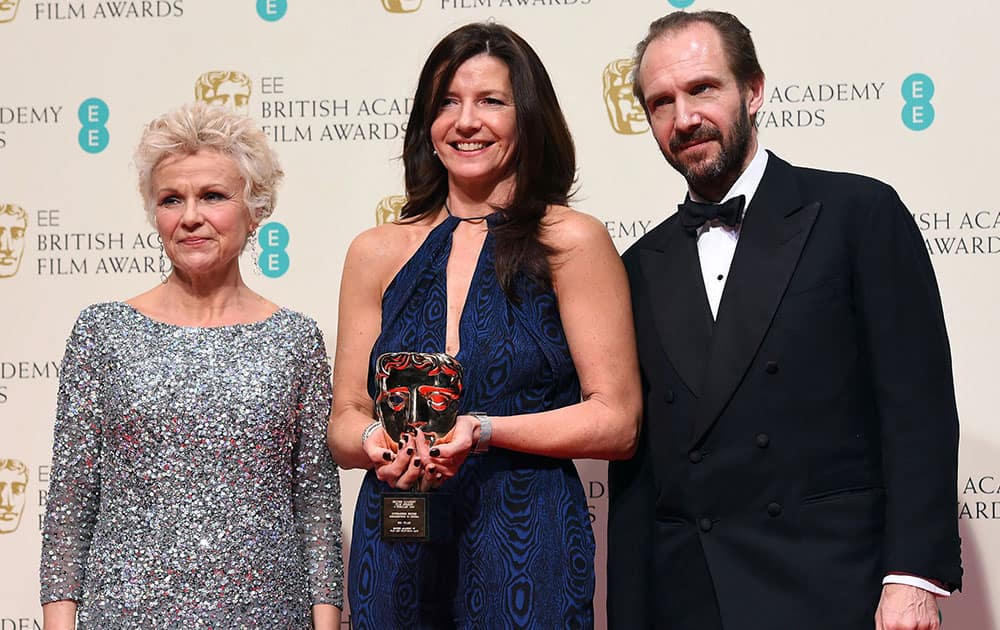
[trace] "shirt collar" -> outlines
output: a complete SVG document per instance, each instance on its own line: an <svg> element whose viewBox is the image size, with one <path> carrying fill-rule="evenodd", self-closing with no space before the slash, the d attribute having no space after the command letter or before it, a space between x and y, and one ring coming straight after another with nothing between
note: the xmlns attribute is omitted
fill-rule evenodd
<svg viewBox="0 0 1000 630"><path fill-rule="evenodd" d="M745 195L744 216L762 179L768 160L768 152L758 143L754 156L749 164L719 203L725 202L731 198L740 195ZM694 192L689 190L689 194L693 200L701 200Z"/></svg>

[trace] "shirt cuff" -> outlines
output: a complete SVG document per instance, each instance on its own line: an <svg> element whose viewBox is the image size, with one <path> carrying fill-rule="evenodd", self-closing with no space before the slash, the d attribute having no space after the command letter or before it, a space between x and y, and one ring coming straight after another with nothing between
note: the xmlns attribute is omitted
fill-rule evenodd
<svg viewBox="0 0 1000 630"><path fill-rule="evenodd" d="M930 592L939 597L949 597L952 593L944 589L930 581L916 576L904 574L889 574L884 577L882 583L883 585L892 583L913 586Z"/></svg>

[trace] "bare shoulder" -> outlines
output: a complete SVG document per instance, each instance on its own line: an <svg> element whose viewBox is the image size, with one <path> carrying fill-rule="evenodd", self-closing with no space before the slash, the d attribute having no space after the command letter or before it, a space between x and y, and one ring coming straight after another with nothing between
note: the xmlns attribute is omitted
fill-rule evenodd
<svg viewBox="0 0 1000 630"><path fill-rule="evenodd" d="M355 237L349 246L344 266L344 274L359 274L377 282L384 288L398 271L415 252L423 242L434 225L430 220L410 223L388 223L365 230Z"/></svg>
<svg viewBox="0 0 1000 630"><path fill-rule="evenodd" d="M605 224L593 216L566 206L557 206L553 205L548 208L544 219L545 229L542 237L548 245L552 246L557 251L557 256L583 250L604 250L613 246Z"/></svg>

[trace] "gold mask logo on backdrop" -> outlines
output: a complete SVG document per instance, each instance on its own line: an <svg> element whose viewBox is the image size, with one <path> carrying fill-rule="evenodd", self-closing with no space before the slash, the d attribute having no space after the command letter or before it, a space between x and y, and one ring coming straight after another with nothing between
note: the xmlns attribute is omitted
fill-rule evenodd
<svg viewBox="0 0 1000 630"><path fill-rule="evenodd" d="M12 22L16 16L20 0L0 0L0 23Z"/></svg>
<svg viewBox="0 0 1000 630"><path fill-rule="evenodd" d="M625 135L633 135L645 133L649 129L644 110L633 94L633 84L635 65L632 59L617 59L608 64L605 68L603 74L603 91L606 108L614 132Z"/></svg>
<svg viewBox="0 0 1000 630"><path fill-rule="evenodd" d="M376 225L380 225L395 222L399 220L401 210L407 199L405 195L391 195L382 199L378 204L375 211L376 219Z"/></svg>
<svg viewBox="0 0 1000 630"><path fill-rule="evenodd" d="M390 13L407 13L414 12L420 9L422 4L422 0L381 0L383 8Z"/></svg>
<svg viewBox="0 0 1000 630"><path fill-rule="evenodd" d="M252 83L249 77L245 73L237 71L208 71L199 76L195 84L195 99L202 102L230 107L240 114L248 115L249 101L252 90Z"/></svg>
<svg viewBox="0 0 1000 630"><path fill-rule="evenodd" d="M21 208L12 204L0 204L0 278L12 277L18 272L23 255L28 221L28 214Z"/></svg>
<svg viewBox="0 0 1000 630"><path fill-rule="evenodd" d="M0 458L0 535L12 533L18 529L26 505L28 474L28 469L24 463L18 460Z"/></svg>

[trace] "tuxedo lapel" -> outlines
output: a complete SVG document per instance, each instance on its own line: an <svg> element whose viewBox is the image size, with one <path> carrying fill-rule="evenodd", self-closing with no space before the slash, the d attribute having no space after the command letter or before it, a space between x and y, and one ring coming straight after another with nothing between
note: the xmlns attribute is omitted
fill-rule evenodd
<svg viewBox="0 0 1000 630"><path fill-rule="evenodd" d="M821 206L819 202L806 203L800 198L790 166L771 155L763 178L747 211L720 305L706 365L703 395L696 408L692 443L697 443L718 419L743 379L762 342L796 266Z"/></svg>
<svg viewBox="0 0 1000 630"><path fill-rule="evenodd" d="M683 229L676 219L669 223L663 239L640 252L640 262L652 312L650 316L671 363L685 384L696 396L700 395L709 345L712 335L713 322L699 263L696 240Z"/></svg>

